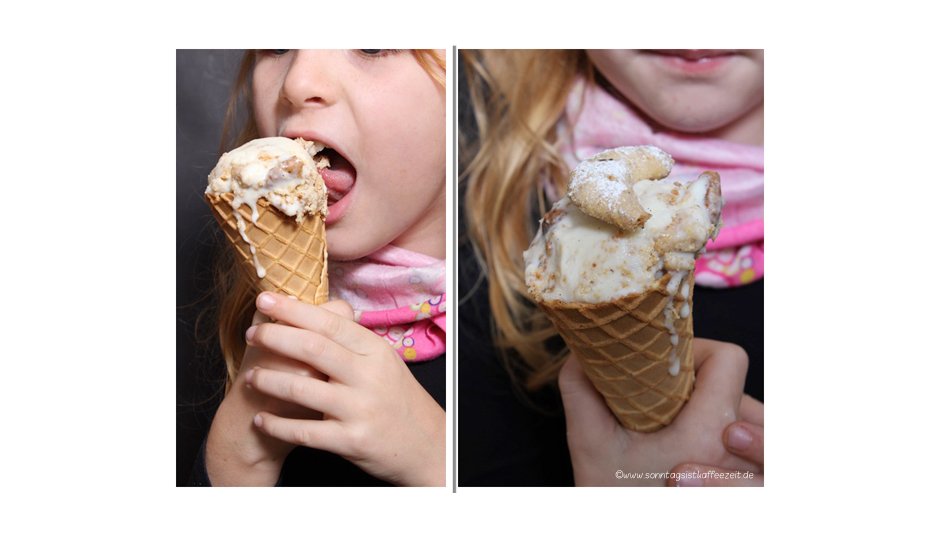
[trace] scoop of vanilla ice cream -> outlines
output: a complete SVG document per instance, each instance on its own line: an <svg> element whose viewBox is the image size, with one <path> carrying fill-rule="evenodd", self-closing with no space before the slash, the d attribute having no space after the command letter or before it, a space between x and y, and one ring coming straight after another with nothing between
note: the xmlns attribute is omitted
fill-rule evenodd
<svg viewBox="0 0 940 537"><path fill-rule="evenodd" d="M695 258L703 252L706 242L715 236L720 226L721 199L718 173L705 172L695 181L685 184L667 180L633 180L631 184L618 185L616 191L631 188L636 200L649 216L638 229L632 222L621 227L609 222L618 222L616 218L601 219L588 215L567 195L557 202L541 221L539 232L524 255L527 289L535 299L542 302L559 301L568 302L601 303L648 290L668 272L690 271L694 268ZM613 190L608 164L596 178L600 183L597 189ZM581 181L588 180L582 170L576 174Z"/></svg>
<svg viewBox="0 0 940 537"><path fill-rule="evenodd" d="M253 140L223 155L209 176L206 194L233 193L233 209L247 203L252 209L253 219L257 219L257 203L259 199L265 198L280 211L301 221L308 214L320 213L325 217L327 213L327 190L318 170L330 165L326 157L318 154L325 146L301 139L292 140L282 137L270 137Z"/></svg>

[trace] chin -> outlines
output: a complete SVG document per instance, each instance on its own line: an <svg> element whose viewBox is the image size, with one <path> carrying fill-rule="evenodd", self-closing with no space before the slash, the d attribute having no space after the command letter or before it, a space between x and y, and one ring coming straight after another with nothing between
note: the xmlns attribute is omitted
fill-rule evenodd
<svg viewBox="0 0 940 537"><path fill-rule="evenodd" d="M373 241L363 241L360 233L352 236L352 238L342 230L333 230L327 228L326 239L327 237L327 244L328 260L333 261L354 261L370 255L385 245L381 242L377 244Z"/></svg>
<svg viewBox="0 0 940 537"><path fill-rule="evenodd" d="M347 243L340 246L341 242L336 240L331 241L328 232L327 237L327 249L329 261L352 261L366 256L371 252L361 249ZM334 244L338 246L330 246Z"/></svg>
<svg viewBox="0 0 940 537"><path fill-rule="evenodd" d="M665 127L671 130L677 131L682 133L697 134L707 133L721 128L730 122L722 118L705 117L683 116L685 117L665 118L657 121Z"/></svg>
<svg viewBox="0 0 940 537"><path fill-rule="evenodd" d="M719 129L734 121L739 116L737 107L727 106L722 100L714 99L707 96L699 95L697 96L684 96L678 101L670 100L661 107L655 107L647 112L657 123L669 129L685 133L705 133ZM696 106L675 108L674 102L691 103L703 103Z"/></svg>

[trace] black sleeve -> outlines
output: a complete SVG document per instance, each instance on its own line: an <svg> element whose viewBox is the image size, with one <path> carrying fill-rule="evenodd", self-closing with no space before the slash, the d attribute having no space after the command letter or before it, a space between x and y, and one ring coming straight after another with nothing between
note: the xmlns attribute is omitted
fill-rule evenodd
<svg viewBox="0 0 940 537"><path fill-rule="evenodd" d="M764 279L744 286L724 289L713 289L696 286L693 299L694 307L694 336L734 343L744 348L749 358L749 363L744 392L763 402L763 393L764 309Z"/></svg>
<svg viewBox="0 0 940 537"><path fill-rule="evenodd" d="M212 485L207 473L205 456L206 442L204 439L197 453L193 466L192 472L187 486L202 487L211 487Z"/></svg>

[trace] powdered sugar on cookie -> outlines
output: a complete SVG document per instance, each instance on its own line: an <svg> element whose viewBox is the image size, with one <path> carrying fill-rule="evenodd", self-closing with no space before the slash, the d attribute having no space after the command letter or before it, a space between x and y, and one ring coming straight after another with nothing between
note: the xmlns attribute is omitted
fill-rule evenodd
<svg viewBox="0 0 940 537"><path fill-rule="evenodd" d="M673 161L669 155L654 146L615 148L598 154L583 162L572 172L568 194L552 207L550 222L543 221L538 234L525 254L527 286L532 297L543 302L552 301L602 303L633 294L646 292L667 274L686 273L694 268L695 258L704 251L705 243L717 234L720 224L721 199L718 173L706 172L689 184L661 180L670 173ZM678 293L683 278L679 277L676 284Z"/></svg>

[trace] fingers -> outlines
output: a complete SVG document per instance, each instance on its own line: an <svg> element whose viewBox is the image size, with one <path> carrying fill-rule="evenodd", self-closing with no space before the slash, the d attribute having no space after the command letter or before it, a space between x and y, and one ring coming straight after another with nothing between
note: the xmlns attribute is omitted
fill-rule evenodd
<svg viewBox="0 0 940 537"><path fill-rule="evenodd" d="M352 308L345 300L334 300L320 305L320 307L347 319L354 320L354 313Z"/></svg>
<svg viewBox="0 0 940 537"><path fill-rule="evenodd" d="M670 476L667 480L667 486L690 487L715 486L722 487L732 487L753 486L762 487L764 483L763 475L748 471L732 470L704 465L694 464L682 464L670 470Z"/></svg>
<svg viewBox="0 0 940 537"><path fill-rule="evenodd" d="M257 297L256 306L261 312L277 320L295 327L305 329L319 334L354 352L367 355L375 342L375 338L363 337L372 332L354 322L351 308L342 305L339 301L320 306L315 306L274 293L264 292Z"/></svg>
<svg viewBox="0 0 940 537"><path fill-rule="evenodd" d="M704 415L714 414L715 409L733 408L736 412L739 408L748 364L748 357L742 348L736 345L711 340L696 338L693 342L693 349L696 371L695 387L688 405Z"/></svg>
<svg viewBox="0 0 940 537"><path fill-rule="evenodd" d="M253 326L272 321L273 320L256 309L253 315L252 321L251 325Z"/></svg>
<svg viewBox="0 0 940 537"><path fill-rule="evenodd" d="M346 445L343 428L335 420L310 420L285 418L265 412L261 412L254 416L253 424L260 430L272 437L296 445L302 445L343 455Z"/></svg>
<svg viewBox="0 0 940 537"><path fill-rule="evenodd" d="M763 403L746 394L745 394L741 400L740 411L740 418L745 421L749 422L753 424L763 426L764 422L763 415L763 411L764 407Z"/></svg>
<svg viewBox="0 0 940 537"><path fill-rule="evenodd" d="M255 390L282 400L294 403L306 408L319 411L337 417L343 417L344 405L341 404L341 387L318 379L270 369L255 367L248 371L246 375L246 383Z"/></svg>
<svg viewBox="0 0 940 537"><path fill-rule="evenodd" d="M288 325L265 323L260 325L250 327L246 333L246 342L253 347L260 347L280 355L300 361L340 382L347 383L352 372L351 359L356 357L351 351L328 338L317 333Z"/></svg>
<svg viewBox="0 0 940 537"><path fill-rule="evenodd" d="M727 449L731 452L751 461L763 466L764 462L763 437L763 427L746 421L738 421L725 428L723 436L723 441Z"/></svg>
<svg viewBox="0 0 940 537"><path fill-rule="evenodd" d="M569 444L580 439L587 441L595 440L599 431L616 427L617 421L607 406L602 396L594 387L590 380L585 374L577 358L570 354L559 373L559 388L563 403L568 434Z"/></svg>

